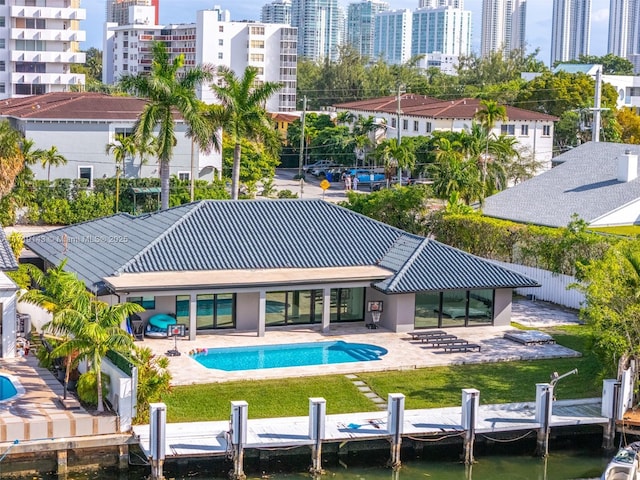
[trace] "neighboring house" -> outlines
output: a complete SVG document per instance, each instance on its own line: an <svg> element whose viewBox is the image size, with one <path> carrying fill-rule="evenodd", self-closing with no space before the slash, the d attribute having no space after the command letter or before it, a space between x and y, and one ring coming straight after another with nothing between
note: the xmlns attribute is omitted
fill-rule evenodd
<svg viewBox="0 0 640 480"><path fill-rule="evenodd" d="M15 357L16 351L17 323L16 309L18 286L3 272L17 270L18 266L15 258L6 238L4 231L0 227L0 325L2 333L2 337L0 345L0 357L5 358Z"/></svg>
<svg viewBox="0 0 640 480"><path fill-rule="evenodd" d="M287 141L288 129L289 125L296 121L300 119L300 114L284 113L270 113L270 116L275 126L276 131L280 134L281 139L285 142Z"/></svg>
<svg viewBox="0 0 640 480"><path fill-rule="evenodd" d="M144 321L157 312L173 315L187 327L191 341L199 334L223 330L257 332L261 337L269 327L314 325L327 332L331 325L354 322L361 325L372 322L369 302L384 302L380 325L396 333L417 328L510 325L512 288L538 286L533 280L487 261L427 238L413 235L322 200L243 201L202 201L138 217L120 214L28 237L25 245L52 266L66 259L66 269L75 272L93 292L112 302L129 301L141 303L147 310L141 315Z"/></svg>
<svg viewBox="0 0 640 480"><path fill-rule="evenodd" d="M95 178L115 177L116 165L113 154L106 153L106 145L114 142L117 134L132 135L136 121L147 100L132 97L107 95L98 93L78 93L66 92L11 99L0 102L0 117L8 119L12 126L34 141L37 149L48 149L54 145L67 160L68 164L51 168L51 180L58 178L86 178L91 186ZM184 179L191 178L192 152L191 140L185 136L187 129L182 119L176 116L176 143L170 165L170 173ZM158 163L155 157L147 155L145 163L141 164L140 155L125 160L124 177L130 178L147 177L158 177ZM221 156L219 152L203 153L196 148L193 162L196 179L213 169L221 172ZM32 169L37 179L47 180L48 169L35 164Z"/></svg>
<svg viewBox="0 0 640 480"><path fill-rule="evenodd" d="M400 129L400 136L429 136L435 131L461 131L470 128L477 112L483 108L479 99L466 98L447 101L414 94L402 94L400 98L400 113L398 113L398 96L393 96L357 101L335 105L336 112L347 111L355 115L372 116L383 119L387 127L386 134L387 138L396 138L398 125ZM551 168L554 123L558 117L505 105L508 120L496 122L493 131L494 135L506 134L515 138L520 148L529 152L542 164L541 172Z"/></svg>
<svg viewBox="0 0 640 480"><path fill-rule="evenodd" d="M525 223L555 227L565 227L572 219L572 215L576 214L591 226L607 226L640 224L640 180L638 176L638 157L640 146L623 144L599 142L588 142L554 158L554 163L559 164L553 169L485 199L483 210L484 214L493 217Z"/></svg>

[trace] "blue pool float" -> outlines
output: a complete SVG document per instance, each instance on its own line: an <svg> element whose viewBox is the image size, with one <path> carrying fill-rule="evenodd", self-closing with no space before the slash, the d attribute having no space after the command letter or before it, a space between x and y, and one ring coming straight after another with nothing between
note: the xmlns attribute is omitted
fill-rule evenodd
<svg viewBox="0 0 640 480"><path fill-rule="evenodd" d="M177 324L177 320L173 317L167 314L156 314L149 318L145 333L145 336L154 337L167 337L167 328L171 325Z"/></svg>

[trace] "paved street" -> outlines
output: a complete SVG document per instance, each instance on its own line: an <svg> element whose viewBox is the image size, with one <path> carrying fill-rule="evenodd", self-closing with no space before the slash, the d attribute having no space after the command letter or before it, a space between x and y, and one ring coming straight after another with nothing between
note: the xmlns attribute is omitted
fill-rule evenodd
<svg viewBox="0 0 640 480"><path fill-rule="evenodd" d="M277 169L275 179L275 187L277 191L289 190L298 195L299 198L310 199L323 199L335 203L347 200L342 182L333 182L329 188L324 193L319 185L321 180L307 173L306 180L302 187L302 195L301 192L300 180L294 180L294 176L299 172L297 168L291 169Z"/></svg>

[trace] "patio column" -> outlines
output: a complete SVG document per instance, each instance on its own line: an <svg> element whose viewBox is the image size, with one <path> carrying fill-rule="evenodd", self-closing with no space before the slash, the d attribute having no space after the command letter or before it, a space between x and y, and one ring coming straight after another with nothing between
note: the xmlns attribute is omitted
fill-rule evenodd
<svg viewBox="0 0 640 480"><path fill-rule="evenodd" d="M196 341L196 330L197 326L196 322L197 318L197 293L190 293L189 316L189 341Z"/></svg>
<svg viewBox="0 0 640 480"><path fill-rule="evenodd" d="M259 299L258 320L258 324L257 333L258 337L264 337L266 328L266 291L261 289Z"/></svg>
<svg viewBox="0 0 640 480"><path fill-rule="evenodd" d="M328 333L330 328L330 317L331 295L331 288L324 288L323 293L323 298L322 321L322 333Z"/></svg>

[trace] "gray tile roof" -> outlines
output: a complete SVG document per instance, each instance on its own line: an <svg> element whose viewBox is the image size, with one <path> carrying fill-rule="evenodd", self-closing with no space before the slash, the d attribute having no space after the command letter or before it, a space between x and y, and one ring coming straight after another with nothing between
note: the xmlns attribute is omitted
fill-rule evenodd
<svg viewBox="0 0 640 480"><path fill-rule="evenodd" d="M617 180L617 164L627 149L633 154L640 155L640 146L623 144L599 142L588 142L555 158L553 162L562 162L558 166L533 178L486 199L483 211L485 215L525 223L557 227L566 226L571 220L573 214L590 223L598 218L634 201L640 199L640 178L625 183Z"/></svg>
<svg viewBox="0 0 640 480"><path fill-rule="evenodd" d="M504 285L507 273L486 266L489 262L448 247L444 250L453 264L443 260L437 264L444 270L434 277L435 267L428 278L420 278L421 271L406 266L411 263L432 261L421 257L428 251L433 259L432 247L422 252L423 239L330 203L318 200L244 201L202 201L139 217L121 214L68 227L27 238L27 246L40 256L55 264L66 258L68 269L76 272L90 288L101 290L104 286L102 279L119 273L300 268L321 268L378 265L403 274L403 279L397 282L402 291L422 285L437 289L463 288L464 279L473 277L469 270L480 276L487 272L490 277L478 282L485 286L532 286L531 280L521 276L512 276L513 285ZM393 294L395 285L385 290ZM442 245L430 239L429 244Z"/></svg>
<svg viewBox="0 0 640 480"><path fill-rule="evenodd" d="M430 239L423 239L412 252L410 256L394 276L377 283L375 287L386 293L410 293L429 290L444 290L525 287L535 287L540 286L536 282L522 275L470 254ZM387 256L381 261L381 266L397 265L396 260L399 256L392 250L400 249L407 253L403 245L394 245Z"/></svg>
<svg viewBox="0 0 640 480"><path fill-rule="evenodd" d="M0 228L0 271L7 271L16 270L18 266L16 259L6 237L4 232L2 228Z"/></svg>

